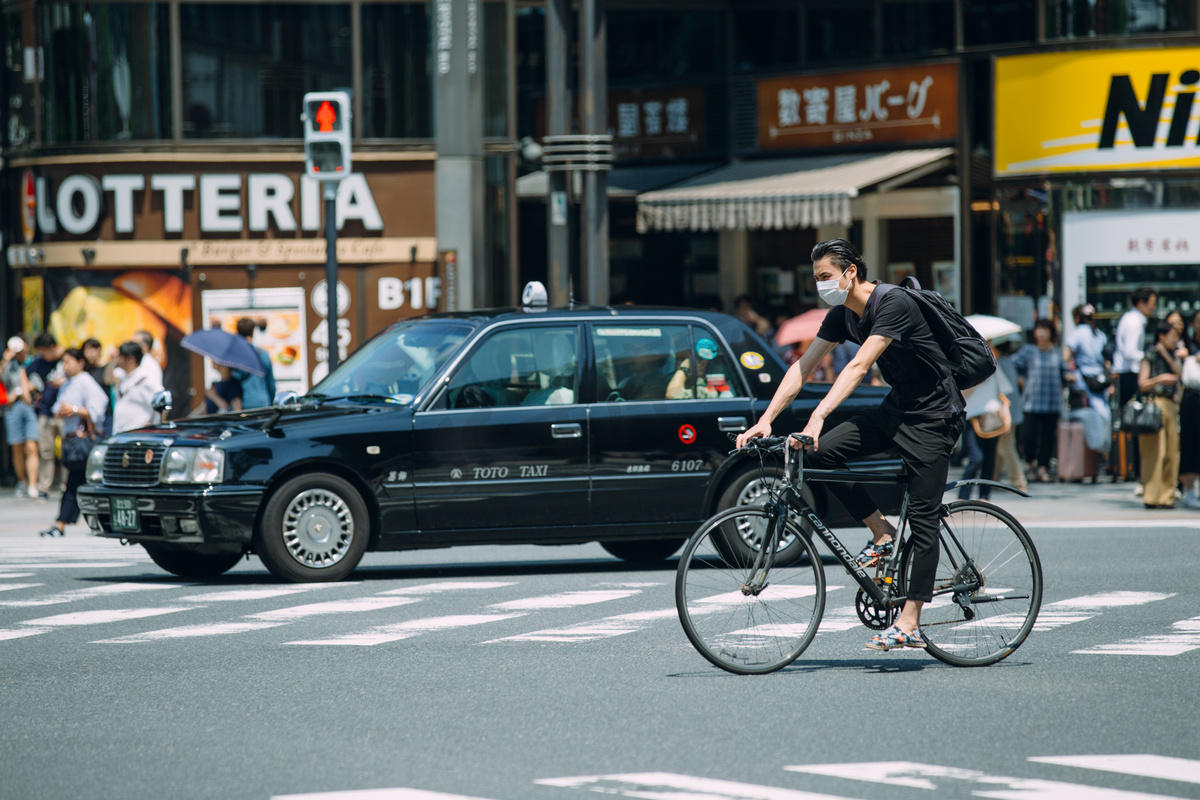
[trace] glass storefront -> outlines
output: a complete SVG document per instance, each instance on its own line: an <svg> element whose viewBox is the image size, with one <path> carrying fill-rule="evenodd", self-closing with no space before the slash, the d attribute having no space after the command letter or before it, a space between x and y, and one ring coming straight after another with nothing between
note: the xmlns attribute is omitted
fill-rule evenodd
<svg viewBox="0 0 1200 800"><path fill-rule="evenodd" d="M362 7L363 53L363 135L367 138L431 138L433 134L430 57L429 10L428 4L367 4Z"/></svg>

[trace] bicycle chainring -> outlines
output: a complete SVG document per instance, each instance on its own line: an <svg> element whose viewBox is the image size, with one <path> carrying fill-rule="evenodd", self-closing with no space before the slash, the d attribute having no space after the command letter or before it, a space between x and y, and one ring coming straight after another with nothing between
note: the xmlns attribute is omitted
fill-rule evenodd
<svg viewBox="0 0 1200 800"><path fill-rule="evenodd" d="M877 606L871 598L860 588L855 597L855 608L860 621L869 629L881 631L889 627L898 613L898 609L890 609Z"/></svg>

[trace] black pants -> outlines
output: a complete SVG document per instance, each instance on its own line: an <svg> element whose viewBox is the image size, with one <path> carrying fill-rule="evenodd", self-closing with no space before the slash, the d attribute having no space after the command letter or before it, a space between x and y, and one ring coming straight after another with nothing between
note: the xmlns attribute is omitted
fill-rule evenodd
<svg viewBox="0 0 1200 800"><path fill-rule="evenodd" d="M86 482L85 468L81 465L79 468L67 470L65 487L61 502L57 521L67 524L73 524L78 520L80 512L76 495L76 490Z"/></svg>
<svg viewBox="0 0 1200 800"><path fill-rule="evenodd" d="M892 448L898 451L908 471L910 545L912 549L908 593L910 599L927 602L931 600L939 553L939 516L948 471L950 454L963 429L964 417L960 414L950 418L927 420L906 420L899 415L879 409L860 413L822 435L818 443L819 448L805 464L822 469L842 468L847 461L883 452ZM864 520L879 509L861 484L840 485L832 482L827 484L855 519Z"/></svg>
<svg viewBox="0 0 1200 800"><path fill-rule="evenodd" d="M1117 393L1118 397L1118 407L1114 416L1114 420L1119 420L1120 411L1128 401L1138 393L1138 372L1118 373ZM1127 461L1132 467L1130 474L1126 476L1126 480L1137 481L1140 467L1139 437L1135 435L1127 436ZM1110 456L1113 464L1117 462L1117 455L1115 445Z"/></svg>
<svg viewBox="0 0 1200 800"><path fill-rule="evenodd" d="M1026 443L1026 458L1031 463L1036 463L1040 468L1048 469L1052 458L1056 456L1057 438L1057 429L1060 417L1060 413L1043 413L1026 411L1025 415Z"/></svg>

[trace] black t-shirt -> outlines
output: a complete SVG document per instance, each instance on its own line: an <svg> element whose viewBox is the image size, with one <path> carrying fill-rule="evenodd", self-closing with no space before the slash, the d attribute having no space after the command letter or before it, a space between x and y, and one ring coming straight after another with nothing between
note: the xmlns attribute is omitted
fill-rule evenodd
<svg viewBox="0 0 1200 800"><path fill-rule="evenodd" d="M884 379L893 388L882 403L884 408L911 418L930 419L946 418L962 413L965 403L949 370L921 354L942 353L914 299L901 290L892 289L885 292L873 291L862 319L845 306L831 307L823 322L817 337L829 342L841 343L848 340L861 345L871 335L883 336L893 340L876 362Z"/></svg>

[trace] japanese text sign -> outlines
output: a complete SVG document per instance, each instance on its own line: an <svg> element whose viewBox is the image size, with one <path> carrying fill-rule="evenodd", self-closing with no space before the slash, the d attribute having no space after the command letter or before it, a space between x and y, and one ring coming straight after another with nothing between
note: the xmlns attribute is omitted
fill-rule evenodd
<svg viewBox="0 0 1200 800"><path fill-rule="evenodd" d="M1054 53L997 58L995 68L995 175L1006 176L1200 167L1200 152L1196 148L1194 97L1200 86L1200 48L1164 48L1160 49Z"/></svg>
<svg viewBox="0 0 1200 800"><path fill-rule="evenodd" d="M758 82L758 146L762 150L824 148L869 143L888 143L951 140L957 135L958 66L952 62L914 66L815 74L762 80Z"/></svg>

